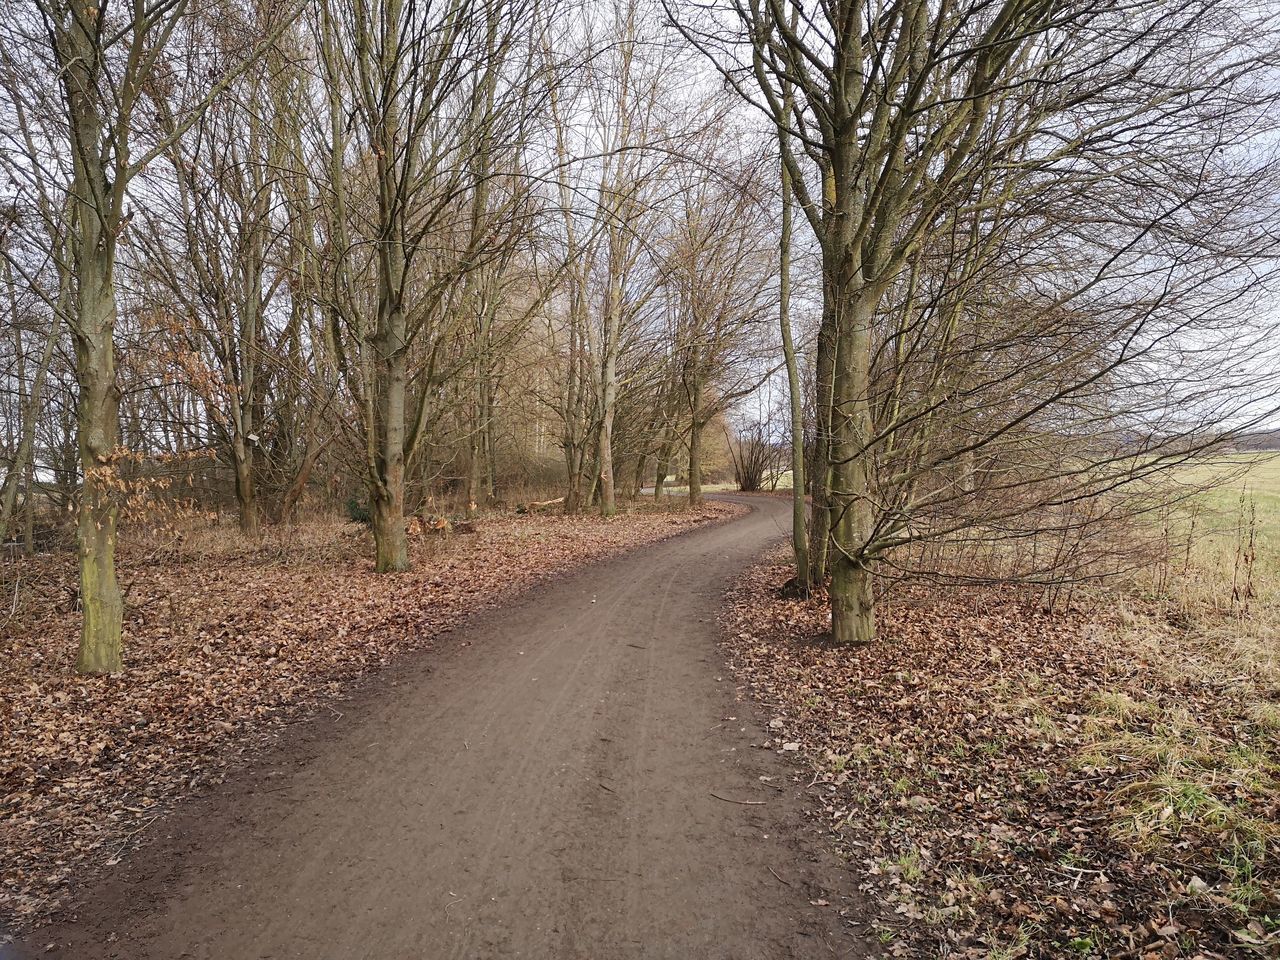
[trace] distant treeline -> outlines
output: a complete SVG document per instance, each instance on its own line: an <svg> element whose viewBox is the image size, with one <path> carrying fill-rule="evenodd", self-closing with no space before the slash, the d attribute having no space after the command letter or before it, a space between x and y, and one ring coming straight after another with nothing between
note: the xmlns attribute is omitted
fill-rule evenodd
<svg viewBox="0 0 1280 960"><path fill-rule="evenodd" d="M1280 452L1280 429L1245 433L1235 439L1233 444L1239 451L1258 452L1272 451Z"/></svg>

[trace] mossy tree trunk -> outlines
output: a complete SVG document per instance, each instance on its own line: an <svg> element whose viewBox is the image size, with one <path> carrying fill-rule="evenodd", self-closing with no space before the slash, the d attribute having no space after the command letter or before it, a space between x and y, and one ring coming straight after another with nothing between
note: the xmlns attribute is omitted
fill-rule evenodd
<svg viewBox="0 0 1280 960"><path fill-rule="evenodd" d="M110 262L103 263L103 240L95 235L101 228L87 227L82 236L79 269L79 308L74 330L76 368L79 393L77 404L78 444L83 476L77 523L82 623L77 669L85 673L117 673L123 670L121 643L123 604L115 569L119 482L117 471L120 395L116 381L112 337L115 315Z"/></svg>
<svg viewBox="0 0 1280 960"><path fill-rule="evenodd" d="M779 319L782 345L788 382L791 442L792 492L792 539L796 589L806 596L810 591L812 582L810 565L807 524L804 434L804 406L797 354L793 340L790 320L792 211L792 190L789 172L784 162L781 166L781 228L779 252Z"/></svg>
<svg viewBox="0 0 1280 960"><path fill-rule="evenodd" d="M113 338L116 320L114 265L123 196L121 169L127 169L127 144L119 141L119 129L108 131L101 88L104 63L98 5L91 0L79 0L68 6L66 20L57 25L54 42L62 64L74 168L71 188L75 234L71 246L74 275L74 301L70 315L78 393L76 403L77 443L82 477L77 524L82 623L77 668L84 673L119 673L123 668L121 646L123 603L115 568L119 481L118 476L120 391L117 384Z"/></svg>
<svg viewBox="0 0 1280 960"><path fill-rule="evenodd" d="M254 472L251 451L244 437L236 436L232 440L235 481L235 490L238 508L239 528L244 537L255 539L259 536L259 513L255 489Z"/></svg>
<svg viewBox="0 0 1280 960"><path fill-rule="evenodd" d="M690 427L688 471L688 501L691 506L696 506L701 504L703 500L702 477L703 439L705 424L695 416Z"/></svg>

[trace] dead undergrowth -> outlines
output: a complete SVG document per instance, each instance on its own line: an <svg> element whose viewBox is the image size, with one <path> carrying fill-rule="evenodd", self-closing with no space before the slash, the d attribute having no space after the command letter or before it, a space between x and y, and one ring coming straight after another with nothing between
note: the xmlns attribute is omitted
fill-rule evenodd
<svg viewBox="0 0 1280 960"><path fill-rule="evenodd" d="M127 593L124 676L87 678L73 672L78 621L74 555L44 554L5 566L5 598L13 598L0 643L0 910L21 927L56 909L71 884L120 859L166 805L221 780L228 770L291 723L342 697L348 684L406 652L430 646L434 637L463 617L578 565L733 515L739 507L709 503L699 510L645 508L610 520L552 515L479 521L474 533L415 540L412 572L376 576L367 532L354 524L328 523L270 532L255 544L217 530L128 542L120 557L121 582Z"/></svg>
<svg viewBox="0 0 1280 960"><path fill-rule="evenodd" d="M1247 630L1169 623L1162 604L1106 602L1065 614L1046 615L1036 595L1011 588L897 588L882 611L881 639L862 649L825 647L826 613L820 601L782 599L777 589L790 575L781 553L746 577L732 596L725 633L739 681L772 712L762 745L795 756L810 787L812 815L825 823L843 857L885 908L876 933L891 955L914 957L1234 957L1275 955L1280 948L1280 685L1273 670L1275 643Z"/></svg>

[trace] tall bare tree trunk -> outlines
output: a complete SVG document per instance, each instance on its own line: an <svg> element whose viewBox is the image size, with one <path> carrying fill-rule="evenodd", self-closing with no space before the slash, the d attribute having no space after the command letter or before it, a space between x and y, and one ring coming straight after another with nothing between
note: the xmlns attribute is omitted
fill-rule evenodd
<svg viewBox="0 0 1280 960"><path fill-rule="evenodd" d="M803 401L797 356L793 340L790 321L792 209L792 187L787 166L784 162L781 166L781 231L779 253L779 317L782 345L787 375L791 434L792 502L792 538L796 588L804 596L811 590L811 575L806 527L804 425Z"/></svg>
<svg viewBox="0 0 1280 960"><path fill-rule="evenodd" d="M114 260L123 185L112 180L110 156L127 148L122 144L109 144L98 83L103 64L98 6L91 0L71 4L68 21L55 40L63 63L74 167L72 185L75 237L72 243L76 301L71 323L78 390L76 413L78 451L83 476L77 523L82 625L77 668L86 673L117 673L123 669L121 647L123 604L114 566L118 512L116 492L120 394L116 379L113 337L117 313L114 295Z"/></svg>
<svg viewBox="0 0 1280 960"><path fill-rule="evenodd" d="M390 85L405 82L401 72L399 27L403 8L402 0L390 0L382 14L395 27L365 51L367 76L377 77L387 86L374 98L372 132L376 144L379 242L377 259L378 295L375 335L370 347L373 370L372 422L369 488L375 546L375 570L380 573L406 571L409 567L404 519L406 451L407 338L408 326L405 299L408 276L406 224L408 199L404 194L404 180L412 174L402 139L400 91Z"/></svg>
<svg viewBox="0 0 1280 960"><path fill-rule="evenodd" d="M688 501L691 506L696 506L701 504L703 500L702 481L702 457L703 435L705 424L695 415L690 427L688 473Z"/></svg>
<svg viewBox="0 0 1280 960"><path fill-rule="evenodd" d="M602 346L604 355L599 387L601 402L601 422L598 436L597 457L601 516L610 516L616 513L616 503L612 449L613 425L616 409L617 381L617 357L619 348L621 300L621 278L613 276L610 280L610 294Z"/></svg>
<svg viewBox="0 0 1280 960"><path fill-rule="evenodd" d="M84 673L117 673L123 669L121 646L123 603L116 576L115 556L118 510L115 494L120 394L116 381L112 337L116 317L110 248L101 235L104 229L93 210L82 210L80 220L82 227L77 258L79 303L74 332L77 381L79 386L77 409L78 445L83 476L78 517L78 545L82 626L77 668Z"/></svg>
<svg viewBox="0 0 1280 960"><path fill-rule="evenodd" d="M867 448L871 433L871 416L868 398L870 329L875 306L870 291L861 286L859 278L846 276L843 270L835 275L836 311L838 329L831 423L832 486L830 492L833 548L830 591L833 642L840 645L865 644L875 639L876 631L872 574L861 551L869 542L873 522Z"/></svg>

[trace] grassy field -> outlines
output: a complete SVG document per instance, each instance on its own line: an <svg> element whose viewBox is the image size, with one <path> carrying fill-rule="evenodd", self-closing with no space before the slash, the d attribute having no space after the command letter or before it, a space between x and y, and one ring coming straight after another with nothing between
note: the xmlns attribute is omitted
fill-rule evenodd
<svg viewBox="0 0 1280 960"><path fill-rule="evenodd" d="M1275 575L1280 571L1280 453L1259 455L1238 455L1226 459L1221 466L1213 468L1194 468L1186 472L1189 483L1221 478L1221 484L1193 498L1190 508L1201 522L1200 542L1195 545L1200 565L1221 568L1224 560L1234 564L1237 552L1248 546L1252 534L1256 571L1268 576L1274 586Z"/></svg>
<svg viewBox="0 0 1280 960"><path fill-rule="evenodd" d="M1280 917L1277 886L1280 868L1280 826L1273 814L1280 799L1280 454L1232 456L1215 468L1196 467L1184 475L1188 484L1223 481L1191 498L1169 521L1172 558L1154 602L1140 602L1122 616L1119 637L1171 684L1176 696L1162 695L1155 685L1098 696L1090 713L1095 747L1080 758L1083 765L1116 771L1115 830L1127 842L1179 851L1189 835L1213 838L1196 858L1204 875L1217 874L1216 896L1229 901L1239 921L1240 947L1264 951L1280 949Z"/></svg>

